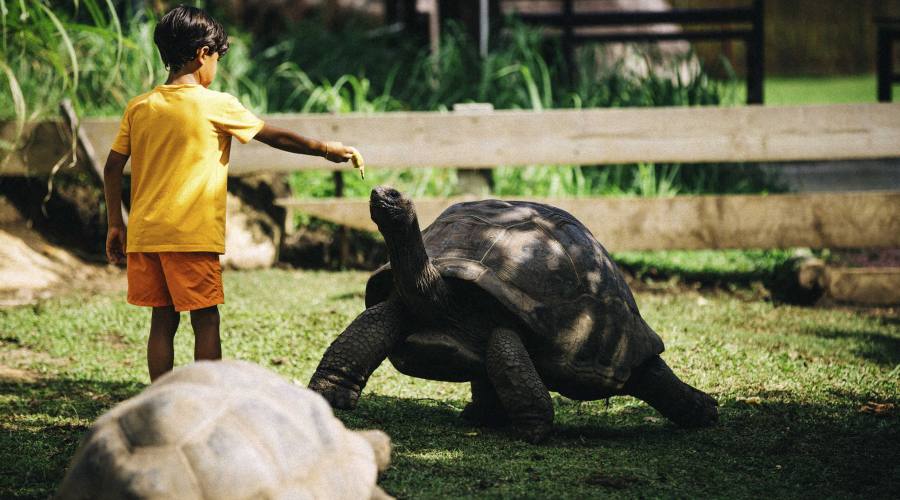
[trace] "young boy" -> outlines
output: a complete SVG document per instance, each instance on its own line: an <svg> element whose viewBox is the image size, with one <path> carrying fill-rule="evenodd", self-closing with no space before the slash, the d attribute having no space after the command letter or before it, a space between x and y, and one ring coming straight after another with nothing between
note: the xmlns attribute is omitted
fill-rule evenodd
<svg viewBox="0 0 900 500"><path fill-rule="evenodd" d="M252 138L276 148L295 153L322 156L333 162L347 162L356 151L338 142L321 142L267 125L243 107L234 96L206 89L216 76L217 62L229 49L224 28L201 9L180 5L166 14L157 26L153 37L169 73L166 83L129 101L104 169L105 191L108 214L107 256L112 263L127 261L128 303L153 307L147 357L151 382L173 368L173 341L182 311L189 311L195 336L194 359L221 359L218 304L224 303L219 257L224 251L227 170L232 135L245 144ZM121 209L122 172L131 157L131 211L127 237Z"/></svg>

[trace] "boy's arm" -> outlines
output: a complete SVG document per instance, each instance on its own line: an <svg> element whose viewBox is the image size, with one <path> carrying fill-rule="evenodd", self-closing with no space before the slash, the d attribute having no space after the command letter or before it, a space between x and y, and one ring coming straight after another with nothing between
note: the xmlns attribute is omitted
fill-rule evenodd
<svg viewBox="0 0 900 500"><path fill-rule="evenodd" d="M126 254L126 229L122 214L122 204L121 200L123 171L129 156L111 150L104 168L104 189L107 209L108 223L108 231L106 243L106 253L110 262L116 264L124 262Z"/></svg>
<svg viewBox="0 0 900 500"><path fill-rule="evenodd" d="M353 147L345 146L339 142L324 142L302 136L288 130L266 124L253 138L274 148L294 153L325 157L330 161L339 163L349 161L356 151Z"/></svg>

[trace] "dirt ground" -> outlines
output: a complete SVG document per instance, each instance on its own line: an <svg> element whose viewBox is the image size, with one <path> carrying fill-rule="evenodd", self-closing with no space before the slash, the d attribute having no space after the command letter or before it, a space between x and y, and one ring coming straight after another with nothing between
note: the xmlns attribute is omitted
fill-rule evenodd
<svg viewBox="0 0 900 500"><path fill-rule="evenodd" d="M125 274L117 268L85 262L69 251L50 243L30 227L27 223L10 204L0 197L0 307L27 304L62 293L78 291L116 290L125 288Z"/></svg>

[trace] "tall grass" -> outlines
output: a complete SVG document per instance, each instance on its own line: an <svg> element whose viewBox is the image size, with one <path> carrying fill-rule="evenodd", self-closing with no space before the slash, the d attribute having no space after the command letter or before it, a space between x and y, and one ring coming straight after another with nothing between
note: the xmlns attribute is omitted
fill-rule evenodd
<svg viewBox="0 0 900 500"><path fill-rule="evenodd" d="M351 23L341 32L330 32L311 20L264 46L254 45L241 30L229 27L231 51L221 61L215 88L235 95L257 113L290 112L378 112L404 110L446 110L460 102L489 102L499 109L529 109L537 111L550 108L722 104L729 99L730 84L711 80L698 65L689 65L689 74L680 71L685 61L671 61L672 69L636 75L620 68L605 72L591 50L582 51L574 79L563 64L559 43L530 28L511 22L486 57L479 56L475 42L460 28L451 24L445 29L438 54L431 54L400 33L364 29ZM79 115L119 116L129 99L164 81L165 73L152 40L155 15L141 11L122 19L112 0L76 0L52 3L46 0L2 1L2 30L0 69L8 88L0 94L0 120L13 120L20 131L25 122L56 114L61 98L71 99ZM751 170L647 164L597 167L535 165L522 168L500 167L494 171L495 195L524 196L582 196L604 194L667 195L682 193L750 191L770 188L767 181ZM407 171L373 171L365 182L347 175L345 192L349 196L365 196L372 183L392 183L416 196L455 195L456 175L452 170L416 169ZM299 196L327 196L334 193L330 173L303 172L293 174L292 185ZM10 151L16 141L0 145Z"/></svg>

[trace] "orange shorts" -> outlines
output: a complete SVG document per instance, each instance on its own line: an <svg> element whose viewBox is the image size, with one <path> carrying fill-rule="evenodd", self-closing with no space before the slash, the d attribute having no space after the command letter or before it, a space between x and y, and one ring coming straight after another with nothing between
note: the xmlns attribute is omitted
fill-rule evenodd
<svg viewBox="0 0 900 500"><path fill-rule="evenodd" d="M127 272L128 284L127 301L133 305L157 307L173 305L177 311L188 311L205 308L224 303L224 297L221 274L221 266L218 254L209 252L173 252L151 253L136 252L127 254Z"/></svg>

